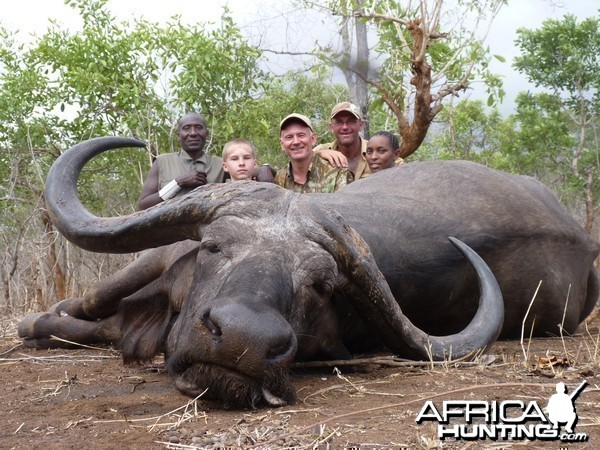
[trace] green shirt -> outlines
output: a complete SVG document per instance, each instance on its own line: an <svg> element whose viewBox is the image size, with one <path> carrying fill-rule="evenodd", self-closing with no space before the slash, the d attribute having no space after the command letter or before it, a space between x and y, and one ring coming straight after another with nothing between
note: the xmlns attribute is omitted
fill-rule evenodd
<svg viewBox="0 0 600 450"><path fill-rule="evenodd" d="M354 180L353 174L348 169L332 167L327 161L314 156L309 170L306 183L304 185L296 183L293 178L290 162L285 168L279 170L275 177L275 183L287 189L300 193L330 193L336 191Z"/></svg>
<svg viewBox="0 0 600 450"><path fill-rule="evenodd" d="M206 152L199 158L193 161L186 152L182 150L180 152L164 154L158 156L155 162L158 166L159 182L159 189L163 188L164 186L177 177L194 170L198 172L205 172L207 175L207 183L219 183L224 181L223 161L221 157L208 155Z"/></svg>

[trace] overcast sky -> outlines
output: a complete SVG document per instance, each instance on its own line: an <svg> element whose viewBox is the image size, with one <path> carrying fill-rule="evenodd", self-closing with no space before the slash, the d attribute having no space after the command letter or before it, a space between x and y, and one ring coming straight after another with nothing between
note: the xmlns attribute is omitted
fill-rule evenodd
<svg viewBox="0 0 600 450"><path fill-rule="evenodd" d="M109 7L114 15L125 20L142 17L151 21L164 22L174 15L181 15L184 21L190 23L212 21L217 21L222 13L222 8L226 3L232 12L234 19L255 42L265 29L273 31L279 23L282 28L286 22L279 11L280 5L287 2L272 0L203 0L199 1L181 0L109 0ZM501 55L506 58L506 63L493 62L492 70L504 76L504 87L507 92L507 97L501 109L505 114L512 111L514 97L518 92L533 88L526 80L511 69L512 59L519 54L514 44L517 29L523 27L531 29L539 28L544 20L551 18L560 18L567 13L574 14L581 19L598 15L599 2L592 0L509 0L509 4L503 9L494 22L487 40L493 54ZM21 39L26 40L34 33L42 36L47 28L49 19L56 19L60 24L73 30L78 29L80 21L78 16L72 8L64 5L64 0L35 0L13 1L3 0L0 15L0 25L12 31L18 31ZM305 28L306 32L300 31L286 37L287 43L294 45L293 39L311 43L315 40L308 32L319 28L320 24L309 19L304 23L293 25ZM274 47L284 43L276 41L286 35L286 31L278 31L261 39L262 44ZM479 98L476 93L471 98Z"/></svg>

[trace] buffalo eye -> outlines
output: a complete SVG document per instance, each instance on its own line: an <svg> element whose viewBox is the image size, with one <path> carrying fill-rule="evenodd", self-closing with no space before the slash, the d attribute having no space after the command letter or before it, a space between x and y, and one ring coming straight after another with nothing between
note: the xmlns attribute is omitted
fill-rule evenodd
<svg viewBox="0 0 600 450"><path fill-rule="evenodd" d="M316 282L312 284L312 286L313 290L320 296L324 297L328 297L331 293L331 288L329 284L322 282Z"/></svg>
<svg viewBox="0 0 600 450"><path fill-rule="evenodd" d="M219 246L213 241L209 241L202 243L202 248L210 253L217 254L215 253L220 253L221 250Z"/></svg>

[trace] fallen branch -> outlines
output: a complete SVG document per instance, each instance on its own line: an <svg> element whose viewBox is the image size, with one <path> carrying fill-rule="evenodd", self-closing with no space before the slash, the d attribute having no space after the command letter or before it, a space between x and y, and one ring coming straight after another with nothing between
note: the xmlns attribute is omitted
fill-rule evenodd
<svg viewBox="0 0 600 450"><path fill-rule="evenodd" d="M50 340L58 341L62 342L67 343L74 346L89 349L103 351L113 351L115 350L108 348L110 349L100 347L96 347L78 343L76 342L71 341L52 335L50 335Z"/></svg>
<svg viewBox="0 0 600 450"><path fill-rule="evenodd" d="M46 356L36 356L21 354L21 356L16 358L0 358L0 362L22 362L26 361L47 362L63 362L67 361L72 362L87 362L111 359L119 359L121 356L113 355L95 355L91 356L87 355L83 356L79 355L70 356L66 355Z"/></svg>
<svg viewBox="0 0 600 450"><path fill-rule="evenodd" d="M22 343L20 343L12 347L1 353L0 352L0 356L8 354L12 352L18 348L22 346Z"/></svg>
<svg viewBox="0 0 600 450"><path fill-rule="evenodd" d="M346 360L314 361L292 363L292 368L311 368L326 367L349 366L376 364L395 367L421 367L434 365L445 365L452 364L470 366L486 365L491 363L496 358L483 358L476 361L467 361L462 359L442 361L419 361L409 360L392 356L379 356L368 358L361 358Z"/></svg>

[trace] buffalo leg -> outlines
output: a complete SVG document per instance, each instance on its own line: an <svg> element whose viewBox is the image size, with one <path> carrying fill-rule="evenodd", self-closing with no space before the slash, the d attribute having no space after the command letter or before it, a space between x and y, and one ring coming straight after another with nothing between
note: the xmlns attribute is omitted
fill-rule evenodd
<svg viewBox="0 0 600 450"><path fill-rule="evenodd" d="M22 338L24 347L41 349L50 348L71 348L78 346L74 344L113 344L117 345L121 342L120 316L116 315L100 320L85 320L67 314L59 308L59 312L51 312L31 314L20 322L18 328L18 335ZM54 339L53 336L61 340Z"/></svg>

